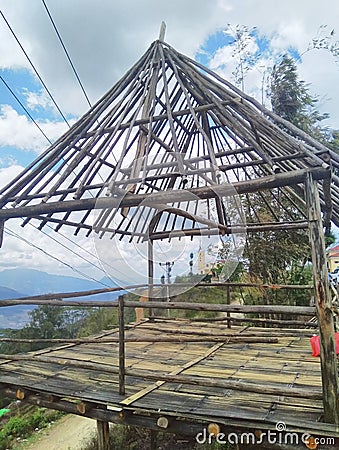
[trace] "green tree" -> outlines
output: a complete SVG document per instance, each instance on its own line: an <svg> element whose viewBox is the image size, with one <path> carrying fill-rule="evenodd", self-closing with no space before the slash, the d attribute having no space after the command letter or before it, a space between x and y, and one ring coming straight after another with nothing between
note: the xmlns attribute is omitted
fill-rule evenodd
<svg viewBox="0 0 339 450"><path fill-rule="evenodd" d="M68 307L45 305L41 305L29 313L30 319L29 323L20 330L5 330L4 337L23 339L41 339L70 338L77 337L87 318L92 313L92 309L78 308L75 309ZM15 353L40 349L52 345L48 342L44 342L31 344L13 343L2 343L0 347L2 353Z"/></svg>
<svg viewBox="0 0 339 450"><path fill-rule="evenodd" d="M310 94L309 89L306 83L298 77L296 61L288 55L284 55L280 63L275 65L272 70L269 91L270 98L273 111L281 117L287 120L314 137L323 140L326 133L320 125L322 121L330 116L326 113L321 114L317 108L318 99Z"/></svg>

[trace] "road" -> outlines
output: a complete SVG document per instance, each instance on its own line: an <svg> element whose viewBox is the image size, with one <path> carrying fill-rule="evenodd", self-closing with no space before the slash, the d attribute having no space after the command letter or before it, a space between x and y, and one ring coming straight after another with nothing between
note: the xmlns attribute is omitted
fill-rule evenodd
<svg viewBox="0 0 339 450"><path fill-rule="evenodd" d="M92 436L94 436L96 432L96 421L94 420L74 415L67 415L50 427L40 431L38 439L33 443L24 447L25 450L82 450L86 448L86 443L90 442Z"/></svg>

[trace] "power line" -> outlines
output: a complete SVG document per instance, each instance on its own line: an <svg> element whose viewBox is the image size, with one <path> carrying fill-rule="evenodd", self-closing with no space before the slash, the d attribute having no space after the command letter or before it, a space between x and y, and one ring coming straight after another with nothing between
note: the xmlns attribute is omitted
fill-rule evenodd
<svg viewBox="0 0 339 450"><path fill-rule="evenodd" d="M92 253L90 252L85 248L81 246L76 242L71 239L66 235L64 234L59 230L58 233L60 235L65 239L67 240L77 247L78 247L84 252L92 256ZM112 266L107 260L102 260L104 259L100 258L101 262L113 269L117 272L123 275L125 275L125 273L117 268L116 266ZM106 271L101 267L92 262L90 262L94 267L98 268L107 275ZM51 225L47 224L46 225L47 227L54 231L55 231ZM29 224L40 231L42 231L40 229L29 222ZM78 255L80 254L76 253L74 254ZM48 233L47 236L49 236Z"/></svg>
<svg viewBox="0 0 339 450"><path fill-rule="evenodd" d="M70 64L74 74L77 80L86 99L89 106L92 107L92 105L90 101L83 85L77 72L69 54L63 41L53 18L45 2L45 0L42 0L42 2L50 20L56 33L62 47Z"/></svg>
<svg viewBox="0 0 339 450"><path fill-rule="evenodd" d="M80 254L76 252L65 244L61 242L61 241L50 235L43 230L39 230L38 227L31 223L28 224L32 226L32 227L40 231L46 236L50 239L57 243L67 250L68 250L74 254L79 258L88 263L97 269L101 270L103 273L103 269L99 266L96 265L96 264ZM73 241L69 239L73 244L75 244ZM104 284L97 280L95 280L102 284Z"/></svg>
<svg viewBox="0 0 339 450"><path fill-rule="evenodd" d="M24 105L11 88L1 75L0 74L0 78L3 83L9 91L14 97L19 104L25 112L27 115L32 121L50 144L52 145L52 142L47 136L33 117Z"/></svg>
<svg viewBox="0 0 339 450"><path fill-rule="evenodd" d="M23 46L18 38L15 33L13 29L9 23L1 10L0 9L0 13L2 17L12 34L21 49L29 62L36 75L45 89L52 101L55 106L62 117L66 124L70 127L70 125L65 116L62 112L51 93L44 82L33 63L29 57Z"/></svg>
<svg viewBox="0 0 339 450"><path fill-rule="evenodd" d="M96 282L97 283L101 284L106 287L111 287L106 284L102 282L97 280L78 269L74 267L70 264L62 260L51 254L42 248L31 242L27 240L12 230L7 227L6 226L5 233L6 233L11 236L16 238L24 242L30 246L40 251L49 257L66 266L75 272L86 278Z"/></svg>
<svg viewBox="0 0 339 450"><path fill-rule="evenodd" d="M68 126L70 126L67 120L54 99L51 93L42 79L14 31L5 17L2 11L0 11L2 17L33 69L38 78L53 102L62 117ZM45 250L31 243L16 233L8 229L8 234L12 233L12 237L16 237L29 245L42 252L46 255L52 258L70 268L74 271L89 279L108 287L108 285L89 276L67 263L52 255ZM47 13L51 21L55 31L64 50L70 64L82 90L90 107L92 106L75 68L59 33L55 23L50 13L44 0L42 0ZM24 105L1 75L0 76L1 80L9 91L20 105L28 116L51 145L52 143ZM62 246L96 268L104 272L102 268L94 264L94 263L73 250L58 240L54 238L45 232L43 232L46 236ZM69 238L63 235L67 239L75 245L80 246ZM30 225L37 229L39 228L30 223Z"/></svg>

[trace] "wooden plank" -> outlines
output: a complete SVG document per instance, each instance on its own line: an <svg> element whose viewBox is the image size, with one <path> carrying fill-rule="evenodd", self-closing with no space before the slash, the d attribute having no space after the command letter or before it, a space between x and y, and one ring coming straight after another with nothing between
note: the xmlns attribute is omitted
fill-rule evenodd
<svg viewBox="0 0 339 450"><path fill-rule="evenodd" d="M176 375L180 373L189 367L199 362L220 348L223 344L216 344L205 353L197 358L172 371L169 375ZM167 381L157 381L157 382L141 391L137 394L122 401L121 404L125 405L129 405L138 399L141 398L164 384Z"/></svg>

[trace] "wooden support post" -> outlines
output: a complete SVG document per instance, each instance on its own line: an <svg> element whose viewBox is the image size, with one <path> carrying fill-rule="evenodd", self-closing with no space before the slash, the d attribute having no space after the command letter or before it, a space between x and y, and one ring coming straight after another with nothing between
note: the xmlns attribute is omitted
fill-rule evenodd
<svg viewBox="0 0 339 450"><path fill-rule="evenodd" d="M110 449L109 428L109 422L98 420L97 419L97 424L98 444L98 450L108 450Z"/></svg>
<svg viewBox="0 0 339 450"><path fill-rule="evenodd" d="M5 223L4 221L0 221L0 249L1 247L3 242L4 230L4 223Z"/></svg>
<svg viewBox="0 0 339 450"><path fill-rule="evenodd" d="M153 257L154 259L153 250L153 241L150 237L148 240L148 298L150 302L153 300L153 294L154 274L154 264ZM153 308L149 308L149 317L153 319L154 313Z"/></svg>
<svg viewBox="0 0 339 450"><path fill-rule="evenodd" d="M324 414L324 418L325 422L339 424L338 376L338 373L334 329L334 321L331 307L332 305L329 287L327 270L325 245L320 205L317 182L313 180L311 174L306 176L305 189L307 202L309 225L309 237L311 249L314 282L316 301L316 307L318 319L320 338L320 347L321 351L320 356L322 379Z"/></svg>
<svg viewBox="0 0 339 450"><path fill-rule="evenodd" d="M157 448L157 443L156 434L155 430L151 429L150 432L150 450L156 450Z"/></svg>
<svg viewBox="0 0 339 450"><path fill-rule="evenodd" d="M230 286L226 286L226 304L229 305L230 305L231 301L230 290ZM227 322L227 327L230 328L231 328L231 319L230 321L231 316L230 312L227 312L226 314L228 319Z"/></svg>
<svg viewBox="0 0 339 450"><path fill-rule="evenodd" d="M118 301L119 307L118 305L119 317L119 395L125 395L125 330L124 325L125 327L124 320L124 297L119 295Z"/></svg>

